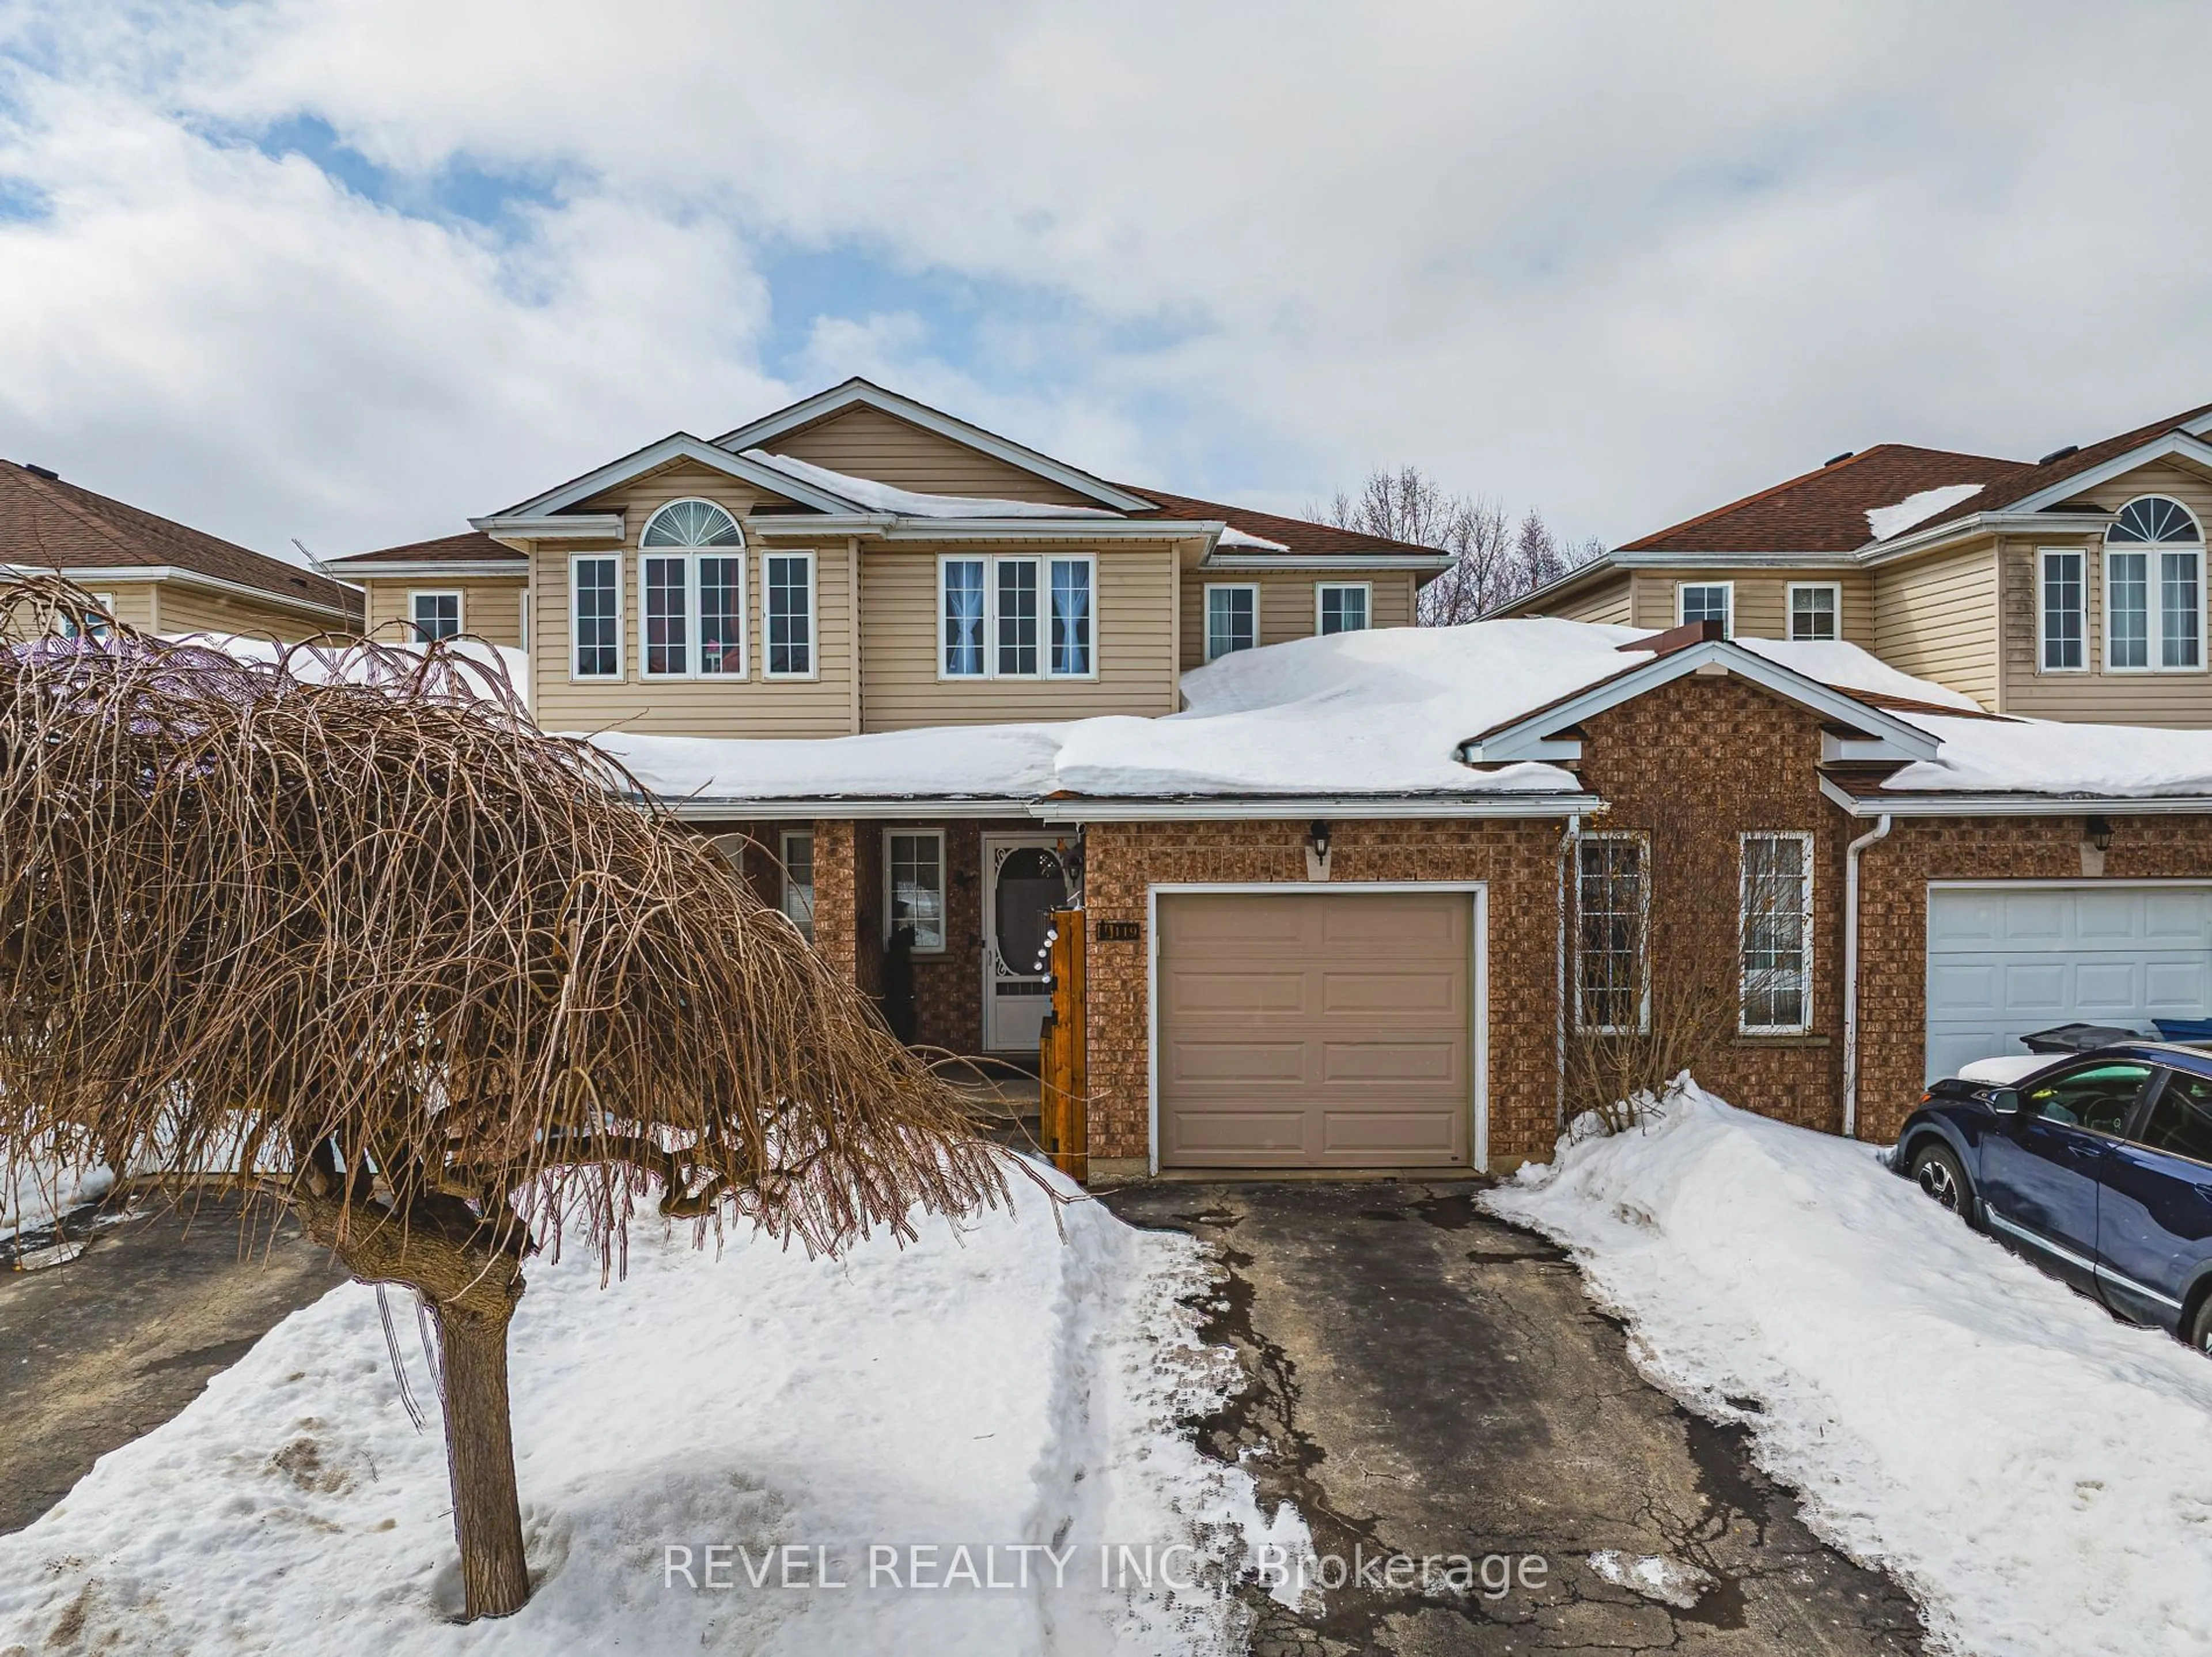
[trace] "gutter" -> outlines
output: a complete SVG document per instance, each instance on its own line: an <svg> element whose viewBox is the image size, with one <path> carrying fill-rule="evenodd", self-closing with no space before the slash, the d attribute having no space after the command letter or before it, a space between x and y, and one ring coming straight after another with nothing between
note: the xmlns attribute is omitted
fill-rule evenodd
<svg viewBox="0 0 2212 1657"><path fill-rule="evenodd" d="M1869 798L1852 795L1824 776L1820 780L1821 793L1850 816L1861 820L1887 816L1911 818L2077 816L2092 813L2111 815L2212 815L2212 794L2150 796L2120 796L2083 794L2042 795L2020 793L1961 792L1954 795L1902 793Z"/></svg>
<svg viewBox="0 0 2212 1657"><path fill-rule="evenodd" d="M1885 812L1871 831L1850 842L1846 848L1846 868L1844 963L1843 1136L1856 1138L1859 1045L1859 899L1862 852L1890 835L1893 818Z"/></svg>
<svg viewBox="0 0 2212 1657"><path fill-rule="evenodd" d="M1510 819L1571 818L1600 808L1603 801L1590 795L1523 794L1489 797L1311 795L1120 799L1064 796L792 796L761 798L694 795L658 797L661 807L682 820L854 819L1031 819L1046 823L1298 820L1319 816L1352 819Z"/></svg>
<svg viewBox="0 0 2212 1657"><path fill-rule="evenodd" d="M20 562L0 563L0 570L23 574L58 576L81 587L97 582L166 582L182 587L197 588L351 622L351 613L343 606L326 604L319 600L240 582L172 564L105 566L56 566Z"/></svg>

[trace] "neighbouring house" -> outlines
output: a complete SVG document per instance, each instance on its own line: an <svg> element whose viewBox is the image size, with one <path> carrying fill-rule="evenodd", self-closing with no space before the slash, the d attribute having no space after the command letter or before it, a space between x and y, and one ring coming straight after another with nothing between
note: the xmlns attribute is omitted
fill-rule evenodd
<svg viewBox="0 0 2212 1657"><path fill-rule="evenodd" d="M2212 674L2208 674L2204 527L2212 518L2212 405L2205 405L2083 447L2066 447L2031 463L1891 443L1836 457L1818 469L1623 545L1498 611L1657 628L1712 618L1730 636L1857 643L1894 667L1964 692L1989 711L2039 718L2184 727L2212 727Z"/></svg>
<svg viewBox="0 0 2212 1657"><path fill-rule="evenodd" d="M349 633L361 625L360 594L325 576L107 497L63 479L49 468L0 460L0 561L20 573L59 573L92 594L118 619L143 631L172 634L201 631L272 637L290 643L329 632Z"/></svg>
<svg viewBox="0 0 2212 1657"><path fill-rule="evenodd" d="M1031 1057L1048 996L1044 950L1050 912L1080 896L1093 1177L1152 1167L1487 1167L1549 1153L1576 1044L1646 1026L1692 956L1723 962L1728 1027L1702 1081L1747 1105L1826 1130L1887 1136L1933 1073L2051 1024L2212 1014L2212 733L2019 720L1836 636L1766 639L1709 617L1663 629L1532 617L1427 631L1408 627L1417 586L1443 564L1429 551L1100 478L882 389L855 381L709 442L680 434L472 524L476 533L340 560L379 617L429 637L466 628L529 650L529 692L541 723L594 734L650 794L716 843L921 1045Z"/></svg>

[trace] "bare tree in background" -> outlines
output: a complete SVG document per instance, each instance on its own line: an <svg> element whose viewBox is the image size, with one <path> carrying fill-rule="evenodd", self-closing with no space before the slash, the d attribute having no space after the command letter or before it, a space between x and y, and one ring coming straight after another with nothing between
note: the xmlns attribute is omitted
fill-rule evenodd
<svg viewBox="0 0 2212 1657"><path fill-rule="evenodd" d="M1424 625L1449 625L1474 620L1568 572L1605 550L1595 539L1574 543L1558 536L1533 507L1516 527L1499 498L1452 494L1419 466L1372 471L1355 495L1340 490L1326 506L1308 509L1311 521L1435 549L1451 556L1454 564L1422 589L1418 620Z"/></svg>

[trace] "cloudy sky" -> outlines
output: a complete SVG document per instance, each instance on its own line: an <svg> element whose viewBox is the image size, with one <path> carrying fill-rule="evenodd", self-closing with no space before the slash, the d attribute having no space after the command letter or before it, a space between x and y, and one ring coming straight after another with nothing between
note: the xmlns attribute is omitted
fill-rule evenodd
<svg viewBox="0 0 2212 1657"><path fill-rule="evenodd" d="M1110 475L1292 511L1379 463L1419 462L1457 489L1537 505L1569 533L1619 540L1882 439L2030 456L2212 398L2212 216L2203 212L2212 8L2179 3L1207 3L1207 0L757 5L724 0L0 1L0 453L272 551L295 534L326 555L443 532L676 428L708 435L858 372Z"/></svg>

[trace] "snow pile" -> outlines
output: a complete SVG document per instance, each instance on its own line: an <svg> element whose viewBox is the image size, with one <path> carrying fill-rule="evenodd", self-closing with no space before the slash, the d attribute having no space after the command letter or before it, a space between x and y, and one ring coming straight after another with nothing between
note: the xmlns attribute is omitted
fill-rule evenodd
<svg viewBox="0 0 2212 1657"><path fill-rule="evenodd" d="M1911 722L1937 737L1942 745L1936 758L1907 765L1886 780L1885 789L1909 791L1996 791L2132 798L2212 794L2212 732L2023 720L1966 720L1911 715Z"/></svg>
<svg viewBox="0 0 2212 1657"><path fill-rule="evenodd" d="M283 645L264 637L211 632L167 635L169 643L204 646L248 664L269 664L287 655L294 675L310 683L382 683L389 677L389 670L380 658L392 652L419 660L431 649L424 643L383 638L369 643ZM442 653L447 661L459 667L460 683L473 693L488 697L495 695L495 674L503 673L518 701L527 701L530 660L526 652L464 636L446 643Z"/></svg>
<svg viewBox="0 0 2212 1657"><path fill-rule="evenodd" d="M1731 642L1784 667L1830 686L1979 713L1980 706L1972 698L1936 683L1903 673L1856 644L1841 641L1787 641L1740 637Z"/></svg>
<svg viewBox="0 0 2212 1657"><path fill-rule="evenodd" d="M1651 636L1636 630L1547 618L1479 622L1456 627L1377 630L1311 637L1231 655L1183 676L1187 711L1164 718L1099 718L1069 727L1056 768L1060 787L1076 795L1108 796L1315 792L1467 794L1579 790L1575 777L1556 766L1527 762L1480 772L1459 763L1455 752L1466 740L1650 660L1648 653L1620 649Z"/></svg>
<svg viewBox="0 0 2212 1657"><path fill-rule="evenodd" d="M1104 508L1069 506L1014 500L917 493L757 448L744 451L744 457L869 509L908 517L938 519L1028 517L1042 518L1117 518L1124 515Z"/></svg>
<svg viewBox="0 0 2212 1657"><path fill-rule="evenodd" d="M1915 1588L1942 1648L2009 1657L2134 1657L2212 1650L2212 1364L2160 1332L2128 1327L1975 1233L1881 1167L1870 1148L1744 1113L1694 1090L1646 1131L1562 1144L1558 1162L1485 1199L1504 1218L1533 1224L1574 1250L1598 1298L1631 1319L1636 1360L1654 1380L1707 1415L1749 1425L1762 1465L1802 1492L1809 1522L1856 1556L1893 1569ZM1763 1412L1741 1410L1730 1398L1757 1398Z"/></svg>
<svg viewBox="0 0 2212 1657"><path fill-rule="evenodd" d="M88 1143L71 1151L48 1142L35 1145L15 1162L9 1177L0 1180L0 1243L11 1242L25 1234L41 1229L74 1209L98 1200L113 1187L114 1175Z"/></svg>
<svg viewBox="0 0 2212 1657"><path fill-rule="evenodd" d="M986 1213L956 1236L933 1221L903 1252L881 1236L832 1263L741 1234L717 1255L690 1247L690 1228L635 1228L628 1279L603 1290L591 1258L535 1262L512 1331L513 1425L536 1596L515 1617L463 1626L447 1619L459 1599L435 1396L405 1316L399 1322L430 1430L416 1435L399 1404L370 1289L349 1283L284 1321L171 1423L109 1455L46 1518L0 1542L0 1648L416 1654L732 1649L783 1654L1213 1651L1227 1645L1233 1608L1216 1596L1098 1589L1097 1544L1194 1542L1231 1560L1263 1526L1246 1477L1203 1459L1173 1421L1218 1398L1218 1355L1193 1345L1195 1313L1179 1301L1208 1286L1212 1268L1189 1239L1132 1230L1087 1201L1066 1209L1064 1245L1043 1197L1027 1190L1016 1216ZM953 1549L967 1544L975 1574L1016 1581L1013 1544L1075 1546L1063 1590L1033 1554L1027 1587L967 1587ZM932 1589L867 1585L868 1544L891 1545L904 1584L915 1544L935 1545ZM667 1546L689 1547L697 1573L708 1544L728 1544L717 1587L669 1581ZM787 1558L811 1581L819 1545L842 1587L780 1587ZM1297 1541L1302 1528L1285 1509L1273 1539Z"/></svg>
<svg viewBox="0 0 2212 1657"><path fill-rule="evenodd" d="M1981 492L1983 484L1959 484L1918 491L1893 504L1866 510L1865 515L1873 539L1877 542L1888 540L1933 518Z"/></svg>

